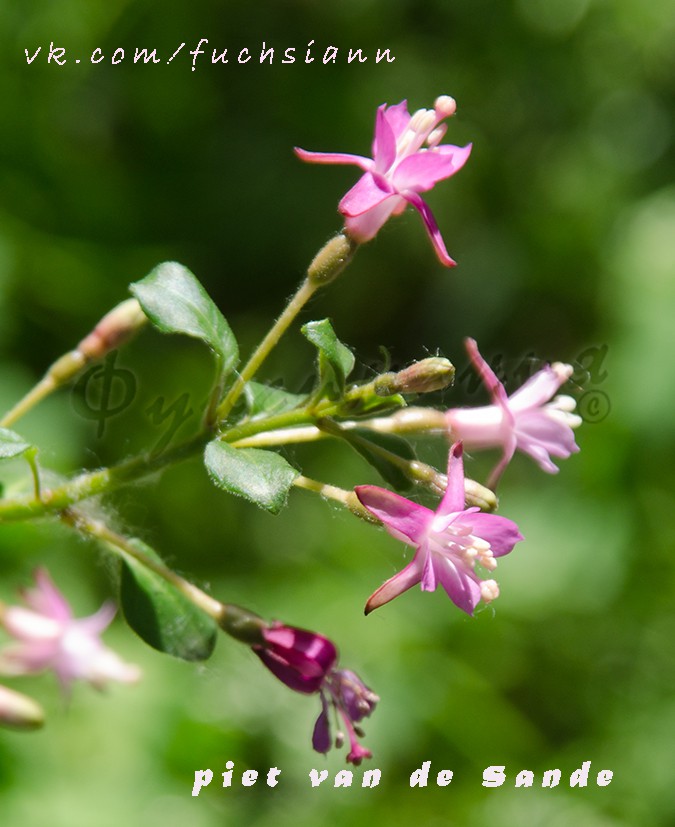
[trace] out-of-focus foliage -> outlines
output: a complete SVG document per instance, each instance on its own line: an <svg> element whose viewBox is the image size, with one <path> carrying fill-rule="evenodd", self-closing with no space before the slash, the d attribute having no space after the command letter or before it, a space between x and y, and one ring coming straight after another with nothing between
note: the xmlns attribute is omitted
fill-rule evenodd
<svg viewBox="0 0 675 827"><path fill-rule="evenodd" d="M498 568L502 597L473 621L464 617L442 596L413 591L366 619L361 613L367 594L401 566L404 549L391 538L303 492L291 492L289 509L274 517L213 487L198 462L188 462L102 503L123 528L136 529L176 567L221 598L326 634L383 700L366 729L383 780L376 789L327 787L310 789L308 769L341 770L344 756L315 757L308 744L318 704L277 684L246 649L223 639L205 666L182 663L148 649L119 621L107 641L145 669L143 684L101 696L78 686L67 712L50 677L12 684L37 696L50 715L44 732L0 738L0 811L3 823L58 827L188 824L313 825L334 822L443 825L631 827L669 825L675 816L675 788L670 781L675 713L674 439L673 310L675 299L673 148L675 7L672 0L340 0L271 0L241 3L10 0L0 6L0 397L5 410L59 354L70 349L127 290L162 260L182 261L208 288L247 354L281 307L317 248L340 226L335 204L355 179L354 170L303 166L291 148L367 153L376 105L407 99L415 109L448 92L459 102L446 140L475 145L467 167L428 197L458 269L441 269L414 214L391 220L338 281L315 299L303 320L330 317L337 336L357 352L356 377L383 368L382 344L397 368L437 350L457 363L457 385L443 396L448 404L485 401L466 375L461 339L469 334L510 372L547 359L580 360L581 450L551 479L523 457L504 476L500 512L518 522L526 539ZM61 392L16 427L56 473L111 462L166 437L156 412L182 400L185 415L204 401L212 378L213 362L201 343L148 331L118 355L117 366L136 378L133 405L103 425L77 395ZM109 593L108 564L100 551L45 523L0 526L0 595L4 600L43 563L83 615ZM286 457L314 476L346 486L375 480L372 470L344 445L322 444L318 449L290 448ZM516 772L559 768L568 775L586 760L615 774L609 788L513 789ZM265 367L264 376L297 391L311 383L313 348L295 328ZM508 779L501 789L483 789L480 774L489 765L505 765ZM431 760L430 787L410 790L409 774ZM215 781L192 799L194 771L211 767ZM7 491L24 476L19 458L2 469ZM133 51L157 47L162 64L132 63ZM68 64L46 63L51 42L67 49ZM227 760L235 761L235 787L218 785ZM263 773L275 765L283 771L277 788L264 787ZM260 769L257 786L242 788L238 771ZM231 63L210 66L210 50L226 48ZM456 772L450 787L432 784L441 768ZM466 470L480 479L490 464L478 457ZM275 49L273 65L258 63L263 42ZM208 37L194 72L187 52ZM347 64L348 49L362 48L368 62ZM340 50L335 65L320 61L331 44ZM374 62L377 49L391 49L395 62ZM296 47L296 64L280 63L288 47ZM235 62L244 46L253 54L248 65ZM105 58L93 67L87 58L98 47ZM118 47L127 55L117 66L110 61ZM445 464L441 445L429 457Z"/></svg>

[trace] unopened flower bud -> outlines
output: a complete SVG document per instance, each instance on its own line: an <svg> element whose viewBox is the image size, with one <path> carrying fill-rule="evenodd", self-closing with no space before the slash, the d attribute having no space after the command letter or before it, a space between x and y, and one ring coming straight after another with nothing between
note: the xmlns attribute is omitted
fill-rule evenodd
<svg viewBox="0 0 675 827"><path fill-rule="evenodd" d="M374 381L374 392L380 396L388 396L400 393L427 393L446 388L453 383L455 375L455 368L449 360L442 357L430 357L414 363L408 367L396 373L384 373Z"/></svg>
<svg viewBox="0 0 675 827"><path fill-rule="evenodd" d="M101 358L130 339L148 320L139 303L136 299L132 298L121 303L103 317L91 333L80 342L76 350L83 354L87 361L92 361Z"/></svg>
<svg viewBox="0 0 675 827"><path fill-rule="evenodd" d="M317 287L328 284L334 280L348 264L356 250L358 245L354 240L342 233L338 233L319 251L308 267L307 276L309 282Z"/></svg>
<svg viewBox="0 0 675 827"><path fill-rule="evenodd" d="M478 507L482 511L491 512L496 510L498 505L498 499L494 492L490 489L469 478L464 478L465 498L466 507Z"/></svg>
<svg viewBox="0 0 675 827"><path fill-rule="evenodd" d="M40 705L27 696L0 685L0 726L24 730L32 730L41 727L44 722L44 712Z"/></svg>

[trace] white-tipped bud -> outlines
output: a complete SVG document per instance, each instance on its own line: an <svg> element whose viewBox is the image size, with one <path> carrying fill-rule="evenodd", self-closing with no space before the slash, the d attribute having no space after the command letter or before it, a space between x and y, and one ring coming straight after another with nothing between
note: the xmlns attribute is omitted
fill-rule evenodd
<svg viewBox="0 0 675 827"><path fill-rule="evenodd" d="M17 729L30 730L41 727L44 722L44 713L42 708L31 698L0 685L0 725Z"/></svg>
<svg viewBox="0 0 675 827"><path fill-rule="evenodd" d="M103 317L91 333L80 342L76 349L89 361L101 358L128 340L147 323L148 319L137 300L132 298L121 303Z"/></svg>
<svg viewBox="0 0 675 827"><path fill-rule="evenodd" d="M465 492L465 502L467 507L479 507L482 511L491 512L497 509L498 500L494 492L490 489L469 478L465 478L464 484Z"/></svg>
<svg viewBox="0 0 675 827"><path fill-rule="evenodd" d="M484 580L481 584L480 588L481 598L485 603L491 602L499 596L499 586L495 580Z"/></svg>
<svg viewBox="0 0 675 827"><path fill-rule="evenodd" d="M434 103L435 112L438 118L446 118L455 114L456 110L456 101L451 96L443 95L437 98Z"/></svg>

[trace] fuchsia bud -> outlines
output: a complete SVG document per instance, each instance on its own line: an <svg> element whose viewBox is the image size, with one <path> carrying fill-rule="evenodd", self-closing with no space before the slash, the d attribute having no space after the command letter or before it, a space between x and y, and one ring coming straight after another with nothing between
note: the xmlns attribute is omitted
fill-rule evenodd
<svg viewBox="0 0 675 827"><path fill-rule="evenodd" d="M31 730L41 727L44 722L44 713L41 707L29 697L0 685L0 726L24 730Z"/></svg>

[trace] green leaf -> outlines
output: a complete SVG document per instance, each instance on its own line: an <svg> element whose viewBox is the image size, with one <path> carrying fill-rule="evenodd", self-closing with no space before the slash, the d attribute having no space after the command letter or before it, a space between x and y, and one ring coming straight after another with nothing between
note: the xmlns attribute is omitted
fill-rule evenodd
<svg viewBox="0 0 675 827"><path fill-rule="evenodd" d="M355 359L353 354L337 337L329 320L325 319L320 321L313 321L306 324L301 328L302 333L319 350L319 371L320 381L332 399L343 395L346 379L354 367Z"/></svg>
<svg viewBox="0 0 675 827"><path fill-rule="evenodd" d="M385 453L378 451L378 447L405 460L416 460L416 454L409 442L397 435L377 433L365 428L351 428L340 433L352 446L372 467L376 469L386 482L399 491L404 491L413 487L410 479L398 466L395 462L387 458Z"/></svg>
<svg viewBox="0 0 675 827"><path fill-rule="evenodd" d="M250 417L254 417L262 415L269 416L286 412L295 409L304 403L307 398L306 395L295 394L281 389L251 381L246 384L244 392Z"/></svg>
<svg viewBox="0 0 675 827"><path fill-rule="evenodd" d="M155 327L165 333L180 333L200 339L212 348L222 362L223 375L230 373L238 362L238 348L236 340L227 322L208 294L193 274L184 266L174 262L166 262L159 265L144 279L130 285L130 289Z"/></svg>
<svg viewBox="0 0 675 827"><path fill-rule="evenodd" d="M163 578L133 558L125 557L122 563L120 586L120 600L124 615L131 628L148 644L157 650L188 661L207 660L212 653L216 642L217 630L215 622ZM149 547L139 540L134 539L129 542L147 557L161 563L161 558Z"/></svg>
<svg viewBox="0 0 675 827"><path fill-rule="evenodd" d="M31 444L27 442L20 436L14 432L8 429L0 428L0 460L7 459L19 456L32 447Z"/></svg>
<svg viewBox="0 0 675 827"><path fill-rule="evenodd" d="M207 445L205 452L205 464L211 478L216 485L233 494L243 497L274 514L278 513L285 505L288 493L294 481L300 474L283 457L272 451L249 448L237 449L219 440L215 440Z"/></svg>

